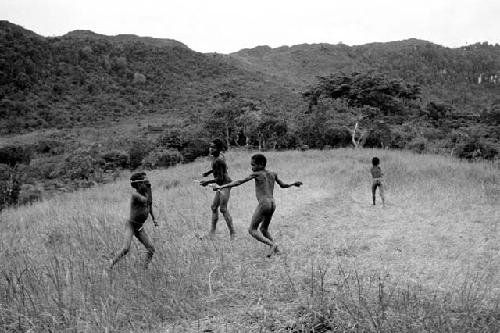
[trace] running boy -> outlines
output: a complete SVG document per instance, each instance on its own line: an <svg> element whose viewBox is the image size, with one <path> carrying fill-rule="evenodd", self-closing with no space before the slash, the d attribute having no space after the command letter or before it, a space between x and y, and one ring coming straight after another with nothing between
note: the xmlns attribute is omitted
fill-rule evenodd
<svg viewBox="0 0 500 333"><path fill-rule="evenodd" d="M382 205L385 206L384 197L383 175L384 175L379 165L380 161L378 157L373 157L372 161L372 165L373 165L370 171L372 176L372 193L373 205L377 204L376 203L376 192L377 186L379 189L379 193L382 201Z"/></svg>
<svg viewBox="0 0 500 333"><path fill-rule="evenodd" d="M258 205L253 215L249 229L250 235L259 241L270 246L272 251L267 255L269 257L276 253L279 253L278 248L268 230L276 206L273 195L275 181L282 188L288 188L292 186L298 187L302 185L300 181L290 184L283 183L278 177L277 173L270 171L266 169L267 160L263 154L254 154L251 159L251 167L253 172L247 177L221 186L217 186L214 190L222 190L237 186L254 179L255 181L255 188ZM260 232L258 231L260 224Z"/></svg>
<svg viewBox="0 0 500 333"><path fill-rule="evenodd" d="M224 158L221 153L224 149L224 146L221 140L215 138L209 147L209 152L212 157L212 169L202 174L203 177L206 177L213 173L214 179L200 182L200 185L204 187L210 184L224 185L232 182L228 175L227 166ZM230 196L230 189L225 189L216 193L211 207L212 213L211 228L209 234L211 236L215 235L216 227L219 217L218 211L220 210L226 222L230 234L230 238L233 239L235 235L232 219L227 207Z"/></svg>
<svg viewBox="0 0 500 333"><path fill-rule="evenodd" d="M125 224L125 235L122 248L118 254L111 260L110 269L124 256L129 252L130 247L133 235L147 248L147 255L145 260L144 267L146 269L151 261L155 250L144 229L144 224L147 219L149 214L151 215L154 225L159 226L155 219L152 208L152 198L151 185L146 177L146 172L139 172L133 174L130 178L132 188L134 188L137 192L132 194L130 205L130 217Z"/></svg>

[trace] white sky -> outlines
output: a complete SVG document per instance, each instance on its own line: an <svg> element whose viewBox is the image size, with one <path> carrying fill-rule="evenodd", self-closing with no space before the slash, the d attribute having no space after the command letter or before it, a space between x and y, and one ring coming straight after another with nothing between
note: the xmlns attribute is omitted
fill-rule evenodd
<svg viewBox="0 0 500 333"><path fill-rule="evenodd" d="M9 21L44 36L59 36L73 30L83 29L106 35L129 34L179 40L195 51L228 53L261 45L275 47L308 43L326 43L335 44L340 41L349 45L417 38L450 47L456 47L477 42L500 43L500 0L296 0L0 0L0 19Z"/></svg>

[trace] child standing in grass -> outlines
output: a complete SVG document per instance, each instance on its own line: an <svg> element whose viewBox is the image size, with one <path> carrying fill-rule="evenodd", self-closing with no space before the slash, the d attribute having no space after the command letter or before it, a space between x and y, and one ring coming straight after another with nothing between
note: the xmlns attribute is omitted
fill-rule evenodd
<svg viewBox="0 0 500 333"><path fill-rule="evenodd" d="M376 191L378 187L379 189L379 193L382 201L382 205L385 206L384 195L383 177L383 173L379 165L380 161L378 157L373 157L372 162L372 167L370 171L372 176L372 193L373 205L376 205Z"/></svg>
<svg viewBox="0 0 500 333"><path fill-rule="evenodd" d="M213 173L214 179L200 182L200 185L204 187L210 184L224 185L232 182L228 175L227 165L222 155L222 151L224 150L224 145L220 139L214 139L209 147L209 152L213 159L212 162L212 169L203 173L202 176L206 177ZM219 217L218 211L220 211L224 218L228 227L231 239L233 239L235 235L232 218L227 208L230 195L230 189L229 188L217 192L211 206L212 213L211 228L209 234L211 236L215 235L216 227Z"/></svg>
<svg viewBox="0 0 500 333"><path fill-rule="evenodd" d="M255 188L258 205L253 215L249 229L250 235L259 241L270 246L272 251L267 255L269 257L276 253L279 253L278 248L268 230L273 214L276 208L275 201L273 195L275 181L282 188L288 188L292 186L298 187L302 185L300 181L290 184L283 183L278 177L277 173L270 171L266 169L267 160L263 154L254 154L251 159L251 167L253 172L247 177L221 186L217 186L213 189L218 191L238 186L253 179L255 180ZM260 233L258 230L260 224Z"/></svg>
<svg viewBox="0 0 500 333"><path fill-rule="evenodd" d="M145 172L137 172L130 177L131 185L136 191L136 192L132 194L130 205L130 217L125 224L125 235L122 248L118 254L111 260L110 269L124 256L129 252L133 235L144 245L147 250L147 255L145 260L144 267L146 269L151 261L155 250L144 229L144 224L147 219L149 214L151 215L154 225L158 226L153 213L152 206L152 196L151 185L147 178Z"/></svg>

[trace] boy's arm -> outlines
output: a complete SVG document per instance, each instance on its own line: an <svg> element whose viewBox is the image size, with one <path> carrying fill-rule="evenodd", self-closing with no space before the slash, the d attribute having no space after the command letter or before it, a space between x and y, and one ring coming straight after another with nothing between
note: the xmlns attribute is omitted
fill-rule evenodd
<svg viewBox="0 0 500 333"><path fill-rule="evenodd" d="M200 181L200 185L204 187L210 184L216 183L216 179L211 179L213 180L208 180Z"/></svg>
<svg viewBox="0 0 500 333"><path fill-rule="evenodd" d="M153 222L155 226L158 226L158 223L157 223L153 212L152 197L151 185L149 185L148 188L145 198L146 198L149 212L150 216L151 215Z"/></svg>
<svg viewBox="0 0 500 333"><path fill-rule="evenodd" d="M206 177L213 173L213 170L209 170L207 171L203 173L202 172L202 177Z"/></svg>
<svg viewBox="0 0 500 333"><path fill-rule="evenodd" d="M293 186L300 187L302 184L301 180L290 184L284 183L278 176L276 172L275 174L275 180L278 185L282 188L288 188Z"/></svg>
<svg viewBox="0 0 500 333"><path fill-rule="evenodd" d="M135 201L147 202L147 197L140 194L136 192L132 193L132 200Z"/></svg>
<svg viewBox="0 0 500 333"><path fill-rule="evenodd" d="M219 186L214 187L214 190L219 190L225 188L230 188L238 186L247 182L257 177L257 174L254 173L243 179L234 181L230 183Z"/></svg>
<svg viewBox="0 0 500 333"><path fill-rule="evenodd" d="M149 208L149 212L152 218L152 220L155 226L158 226L158 224L155 218L153 211L152 202L148 203Z"/></svg>

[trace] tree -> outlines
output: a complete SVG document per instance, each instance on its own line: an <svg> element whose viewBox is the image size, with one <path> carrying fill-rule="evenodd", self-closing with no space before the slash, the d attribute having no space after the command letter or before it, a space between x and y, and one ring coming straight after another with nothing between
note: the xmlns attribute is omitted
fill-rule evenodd
<svg viewBox="0 0 500 333"><path fill-rule="evenodd" d="M310 113L317 109L321 109L322 101L330 99L343 101L347 107L349 116L346 127L350 132L354 147L359 147L363 142L375 119L400 115L404 115L410 112L413 102L419 97L420 89L419 85L406 83L399 79L389 78L380 74L370 73L357 73L347 74L339 72L328 76L318 77L318 82L303 93L303 98L309 102L308 112ZM332 107L331 112L335 112L342 109Z"/></svg>
<svg viewBox="0 0 500 333"><path fill-rule="evenodd" d="M237 119L243 112L241 101L232 91L224 91L215 95L212 100L212 104L208 111L208 114L204 122L209 134L215 137L221 137L225 138L227 148L229 148L231 141L235 142L238 132Z"/></svg>

